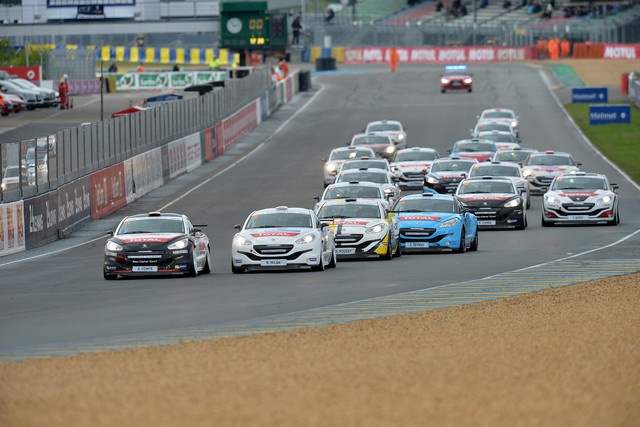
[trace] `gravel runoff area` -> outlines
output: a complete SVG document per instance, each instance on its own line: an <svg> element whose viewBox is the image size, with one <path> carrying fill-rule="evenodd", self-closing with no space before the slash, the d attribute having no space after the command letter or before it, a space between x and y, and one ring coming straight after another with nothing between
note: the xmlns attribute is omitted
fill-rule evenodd
<svg viewBox="0 0 640 427"><path fill-rule="evenodd" d="M0 364L0 426L217 426L240 425L263 426L396 426L419 425L454 426L639 426L640 418L640 273L464 306L319 328L163 346ZM592 82L575 67L585 83L613 86L615 82Z"/></svg>

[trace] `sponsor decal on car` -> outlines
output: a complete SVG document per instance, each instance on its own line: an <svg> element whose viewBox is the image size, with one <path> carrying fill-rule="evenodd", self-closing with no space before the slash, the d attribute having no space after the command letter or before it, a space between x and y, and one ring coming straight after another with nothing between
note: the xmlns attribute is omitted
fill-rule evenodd
<svg viewBox="0 0 640 427"><path fill-rule="evenodd" d="M296 236L301 233L300 232L296 232L290 231L292 232L280 231L276 231L272 232L252 233L251 236L254 237L260 238L261 237L291 237Z"/></svg>
<svg viewBox="0 0 640 427"><path fill-rule="evenodd" d="M409 221L436 221L440 220L441 217L433 216L417 216L413 215L415 216L401 216L400 219L404 221L404 220Z"/></svg>

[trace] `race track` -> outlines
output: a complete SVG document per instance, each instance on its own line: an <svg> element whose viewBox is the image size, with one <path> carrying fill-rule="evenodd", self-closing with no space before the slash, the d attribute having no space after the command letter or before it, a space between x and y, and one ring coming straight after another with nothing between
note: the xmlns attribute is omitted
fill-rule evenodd
<svg viewBox="0 0 640 427"><path fill-rule="evenodd" d="M521 64L474 65L474 93L440 93L438 83L441 66L406 66L394 75L379 67L364 68L363 72L315 76L313 91L303 93L225 155L147 195L116 214L92 224L67 242L63 241L38 250L0 258L0 357L46 351L52 355L84 342L107 346L111 339L130 336L141 337L186 328L202 328L233 323L258 324L262 318L481 278L546 262L614 243L640 229L638 190L588 146L547 89L539 69ZM540 196L534 198L528 214L529 226L525 231L481 231L479 252L408 255L389 261L341 261L336 269L319 272L254 273L234 276L231 272L230 246L235 224L242 223L251 210L278 205L314 207L313 195L322 194L322 160L333 147L342 146L371 120L386 119L400 120L407 128L409 145L434 147L444 156L455 140L466 138L481 109L497 106L514 109L520 114L522 146L571 152L582 165L581 170L603 173L620 186L621 224L616 227L595 226L541 228ZM98 238L124 215L160 209L185 213L196 223L208 223L206 231L211 241L214 266L212 274L189 278L177 277L104 281L101 270L104 238L63 251L64 246ZM592 258L638 258L638 235L628 242L588 256ZM48 250L58 251L46 256Z"/></svg>

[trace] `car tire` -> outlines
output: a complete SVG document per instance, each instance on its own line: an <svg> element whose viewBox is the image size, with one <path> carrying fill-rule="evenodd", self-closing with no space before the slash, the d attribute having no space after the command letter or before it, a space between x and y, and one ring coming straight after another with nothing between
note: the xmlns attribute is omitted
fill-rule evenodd
<svg viewBox="0 0 640 427"><path fill-rule="evenodd" d="M321 253L319 257L320 261L318 266L311 266L311 270L314 271L324 271L326 266L325 266L322 254Z"/></svg>
<svg viewBox="0 0 640 427"><path fill-rule="evenodd" d="M385 260L392 260L393 258L393 249L391 246L391 239L390 235L388 235L388 239L387 250L385 254L379 257Z"/></svg>
<svg viewBox="0 0 640 427"><path fill-rule="evenodd" d="M198 273L197 268L197 261L195 257L195 255L192 250L191 253L191 264L188 269L186 273L187 277L196 277Z"/></svg>
<svg viewBox="0 0 640 427"><path fill-rule="evenodd" d="M212 264L211 259L211 255L209 247L207 247L206 255L206 259L205 264L201 273L204 274L209 274L211 271L211 266Z"/></svg>
<svg viewBox="0 0 640 427"><path fill-rule="evenodd" d="M397 258L401 257L402 255L402 253L399 238L396 246L396 250L393 256Z"/></svg>
<svg viewBox="0 0 640 427"><path fill-rule="evenodd" d="M479 240L478 233L476 230L476 233L472 242L469 249L471 251L477 251L479 246Z"/></svg>
<svg viewBox="0 0 640 427"><path fill-rule="evenodd" d="M529 195L527 198L526 208L527 210L530 209L531 205L531 199Z"/></svg>
<svg viewBox="0 0 640 427"><path fill-rule="evenodd" d="M550 221L547 221L544 217L544 213L541 219L541 226L544 227L548 227L552 225Z"/></svg>
<svg viewBox="0 0 640 427"><path fill-rule="evenodd" d="M616 210L615 214L614 219L613 221L607 223L607 225L611 226L615 226L619 224L620 222L619 212Z"/></svg>
<svg viewBox="0 0 640 427"><path fill-rule="evenodd" d="M445 89L441 89L441 93L445 94L444 93L447 91Z"/></svg>
<svg viewBox="0 0 640 427"><path fill-rule="evenodd" d="M332 252L332 255L329 263L327 266L327 268L335 268L337 265L337 258L335 252L335 248Z"/></svg>
<svg viewBox="0 0 640 427"><path fill-rule="evenodd" d="M108 274L105 272L103 272L103 276L105 280L116 280L118 276L117 274Z"/></svg>
<svg viewBox="0 0 640 427"><path fill-rule="evenodd" d="M457 254L458 253L465 253L466 251L465 228L464 230L464 228L461 230L461 234L460 245L458 249L456 249Z"/></svg>
<svg viewBox="0 0 640 427"><path fill-rule="evenodd" d="M523 213L518 225L515 228L518 230L522 230L526 229L527 225L527 222L526 215Z"/></svg>
<svg viewBox="0 0 640 427"><path fill-rule="evenodd" d="M472 92L472 88L469 88L468 91L470 94Z"/></svg>
<svg viewBox="0 0 640 427"><path fill-rule="evenodd" d="M232 273L235 274L244 274L246 271L246 269L241 267L235 267L232 261L231 267Z"/></svg>

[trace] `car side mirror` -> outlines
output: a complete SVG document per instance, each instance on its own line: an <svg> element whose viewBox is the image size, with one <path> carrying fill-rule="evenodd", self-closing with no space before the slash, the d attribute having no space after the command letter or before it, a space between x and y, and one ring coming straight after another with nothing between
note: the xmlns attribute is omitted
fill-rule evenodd
<svg viewBox="0 0 640 427"><path fill-rule="evenodd" d="M540 187L540 190L544 193L546 193L548 191L548 187Z"/></svg>
<svg viewBox="0 0 640 427"><path fill-rule="evenodd" d="M614 183L610 184L611 190L616 193L617 193L617 192L619 188L620 187L616 184L612 184Z"/></svg>
<svg viewBox="0 0 640 427"><path fill-rule="evenodd" d="M241 230L242 226L239 224L237 224L232 227L237 230Z"/></svg>
<svg viewBox="0 0 640 427"><path fill-rule="evenodd" d="M321 229L324 229L330 226L330 223L324 222L322 222L320 223Z"/></svg>
<svg viewBox="0 0 640 427"><path fill-rule="evenodd" d="M326 164L327 160L326 158L322 158L321 160L324 164L325 162Z"/></svg>
<svg viewBox="0 0 640 427"><path fill-rule="evenodd" d="M315 202L319 202L320 200L320 196L314 196L313 199L317 201Z"/></svg>
<svg viewBox="0 0 640 427"><path fill-rule="evenodd" d="M583 165L582 164L581 162L575 162L575 166L579 167Z"/></svg>
<svg viewBox="0 0 640 427"><path fill-rule="evenodd" d="M108 230L107 232L106 230L106 235L112 236L114 235L114 231L112 230Z"/></svg>
<svg viewBox="0 0 640 427"><path fill-rule="evenodd" d="M199 228L195 228L193 229L191 234L195 236L197 234L202 232L203 231Z"/></svg>

